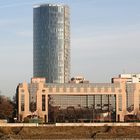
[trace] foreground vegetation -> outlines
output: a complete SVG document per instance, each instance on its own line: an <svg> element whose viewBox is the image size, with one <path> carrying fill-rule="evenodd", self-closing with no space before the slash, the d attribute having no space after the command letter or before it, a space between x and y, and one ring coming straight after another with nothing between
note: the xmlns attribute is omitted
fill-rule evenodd
<svg viewBox="0 0 140 140"><path fill-rule="evenodd" d="M16 116L16 100L14 101L7 97L2 95L0 95L0 119L3 119L10 120Z"/></svg>
<svg viewBox="0 0 140 140"><path fill-rule="evenodd" d="M76 139L81 138L79 139L101 138L105 139L118 138L140 138L140 127L134 126L136 127L120 127L122 126L114 127L109 126L97 127L86 127L82 126L74 127L63 127L49 126L43 127L39 126L41 127L0 127L0 139Z"/></svg>

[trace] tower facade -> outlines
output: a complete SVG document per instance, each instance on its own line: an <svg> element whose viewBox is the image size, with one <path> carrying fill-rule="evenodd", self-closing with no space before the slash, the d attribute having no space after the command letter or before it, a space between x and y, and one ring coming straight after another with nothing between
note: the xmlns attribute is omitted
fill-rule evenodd
<svg viewBox="0 0 140 140"><path fill-rule="evenodd" d="M69 7L65 5L47 4L43 4L39 5L35 5L33 8L33 73L34 77L44 77L46 78L48 83L66 83L69 81L70 77L70 24L69 11Z"/></svg>

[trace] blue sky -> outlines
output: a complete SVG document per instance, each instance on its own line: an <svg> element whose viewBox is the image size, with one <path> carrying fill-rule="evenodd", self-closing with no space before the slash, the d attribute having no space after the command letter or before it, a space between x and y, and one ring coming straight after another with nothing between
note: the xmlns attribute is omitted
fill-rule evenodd
<svg viewBox="0 0 140 140"><path fill-rule="evenodd" d="M61 3L68 4L70 8L71 14L71 76L83 75L92 82L110 82L111 77L116 76L121 73L140 73L140 54L139 56L140 48L140 0L50 0L52 1L44 0L0 0L0 88L1 94L3 94L12 97L15 93L17 84L25 81L29 82L32 76L33 66L33 42L33 34L32 36L33 30L32 18L33 12L33 4L44 3Z"/></svg>

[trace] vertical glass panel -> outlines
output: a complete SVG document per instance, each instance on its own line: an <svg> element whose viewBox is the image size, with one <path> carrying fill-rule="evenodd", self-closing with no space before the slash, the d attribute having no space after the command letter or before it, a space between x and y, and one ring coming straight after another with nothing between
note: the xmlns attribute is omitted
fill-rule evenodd
<svg viewBox="0 0 140 140"><path fill-rule="evenodd" d="M140 109L140 93L139 95L139 111Z"/></svg>
<svg viewBox="0 0 140 140"><path fill-rule="evenodd" d="M135 88L133 83L129 84L127 84L126 90L127 88L126 92L127 90L126 94L127 104L127 110L128 112L132 112L134 109L134 92Z"/></svg>
<svg viewBox="0 0 140 140"><path fill-rule="evenodd" d="M37 103L36 95L38 88L38 87L37 83L30 83L32 84L28 84L29 98L29 109L31 112L35 112L36 110L36 101Z"/></svg>
<svg viewBox="0 0 140 140"><path fill-rule="evenodd" d="M48 102L49 110L48 114L49 118L49 122L93 122L104 121L102 122L109 121L115 121L116 119L116 96L114 95L49 95L49 100Z"/></svg>
<svg viewBox="0 0 140 140"><path fill-rule="evenodd" d="M42 95L42 111L46 111L46 95Z"/></svg>
<svg viewBox="0 0 140 140"><path fill-rule="evenodd" d="M21 111L24 111L25 109L25 95L23 94L21 94Z"/></svg>
<svg viewBox="0 0 140 140"><path fill-rule="evenodd" d="M69 8L66 6L57 5L53 5L41 4L38 8L34 8L33 12L34 16L33 23L33 61L34 69L33 67L34 77L46 77L48 83L64 83L69 81L70 77L70 25L69 12Z"/></svg>
<svg viewBox="0 0 140 140"><path fill-rule="evenodd" d="M119 111L122 111L122 95L120 93L118 96L118 103Z"/></svg>

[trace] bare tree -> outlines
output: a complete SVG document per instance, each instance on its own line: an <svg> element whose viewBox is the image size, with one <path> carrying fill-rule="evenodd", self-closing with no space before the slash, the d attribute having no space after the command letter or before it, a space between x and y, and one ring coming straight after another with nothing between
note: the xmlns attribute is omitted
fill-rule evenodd
<svg viewBox="0 0 140 140"><path fill-rule="evenodd" d="M0 94L0 118L3 119L12 118L13 116L13 109L14 109L12 101L7 97L5 96L1 96Z"/></svg>

